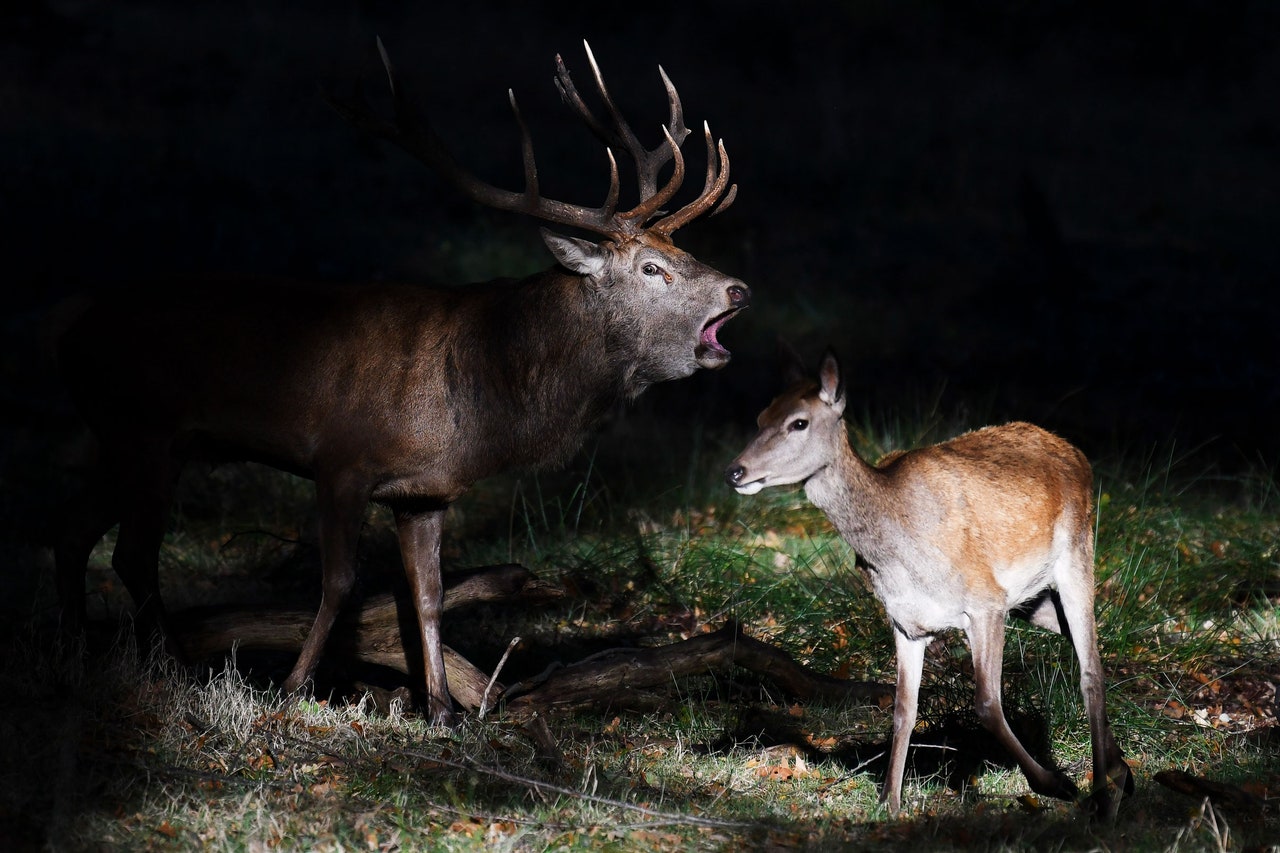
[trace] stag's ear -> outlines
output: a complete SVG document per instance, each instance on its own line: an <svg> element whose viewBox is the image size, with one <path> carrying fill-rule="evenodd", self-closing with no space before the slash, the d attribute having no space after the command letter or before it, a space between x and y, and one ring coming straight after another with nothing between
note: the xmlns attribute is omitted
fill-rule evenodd
<svg viewBox="0 0 1280 853"><path fill-rule="evenodd" d="M842 414L845 404L845 393L844 382L838 360L833 349L829 348L824 356L819 373L819 396L822 401L836 410L838 414Z"/></svg>
<svg viewBox="0 0 1280 853"><path fill-rule="evenodd" d="M553 255L560 264L572 272L593 277L600 275L605 268L607 260L607 252L597 244L587 240L559 235L544 228L540 229L543 240Z"/></svg>
<svg viewBox="0 0 1280 853"><path fill-rule="evenodd" d="M784 388L788 388L808 378L809 374L800 356L788 340L780 336L776 340L776 351Z"/></svg>

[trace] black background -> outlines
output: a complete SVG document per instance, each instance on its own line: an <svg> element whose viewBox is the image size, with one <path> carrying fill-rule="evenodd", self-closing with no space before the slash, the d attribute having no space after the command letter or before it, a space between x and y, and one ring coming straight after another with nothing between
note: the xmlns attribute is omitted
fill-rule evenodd
<svg viewBox="0 0 1280 853"><path fill-rule="evenodd" d="M983 419L1028 418L1060 431L1095 456L1159 445L1205 454L1227 469L1276 459L1275 292L1280 214L1280 7L1264 2L1102 2L582 3L399 3L24 2L0 11L0 245L7 288L4 336L5 475L11 521L39 531L46 507L35 492L61 460L55 441L72 422L44 354L65 297L129 284L144 275L226 270L332 279L404 278L446 282L528 272L549 262L532 221L477 209L410 157L349 127L320 97L321 86L365 79L367 91L382 95L373 38L381 36L399 70L466 166L497 184L519 187L518 138L504 92L513 87L533 130L545 194L585 204L601 201L608 176L602 150L559 102L552 82L554 54L562 53L584 91L591 82L581 43L589 39L616 99L649 145L666 114L657 65L679 86L691 128L707 120L729 150L740 199L725 215L688 225L676 242L754 287L754 307L722 333L736 360L726 370L656 390L642 403L651 410L746 427L773 391L773 337L782 332L813 358L829 343L843 355L856 405L887 413L935 409ZM686 144L697 188L703 155L697 135Z"/></svg>

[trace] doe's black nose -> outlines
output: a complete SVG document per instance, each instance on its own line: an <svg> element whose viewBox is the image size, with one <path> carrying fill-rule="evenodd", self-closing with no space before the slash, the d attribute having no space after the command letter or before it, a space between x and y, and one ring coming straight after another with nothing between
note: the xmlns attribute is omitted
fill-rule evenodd
<svg viewBox="0 0 1280 853"><path fill-rule="evenodd" d="M741 465L732 465L726 470L725 475L726 482L731 486L736 486L740 484L746 473L746 469Z"/></svg>
<svg viewBox="0 0 1280 853"><path fill-rule="evenodd" d="M729 298L732 305L737 306L744 306L749 302L750 296L749 289L744 285L736 284L728 287L727 292Z"/></svg>

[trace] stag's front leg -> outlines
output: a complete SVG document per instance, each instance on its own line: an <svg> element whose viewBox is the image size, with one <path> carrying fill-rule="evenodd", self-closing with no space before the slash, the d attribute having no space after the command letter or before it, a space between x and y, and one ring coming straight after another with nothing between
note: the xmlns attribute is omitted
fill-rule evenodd
<svg viewBox="0 0 1280 853"><path fill-rule="evenodd" d="M403 563L409 582L418 619L423 651L429 718L435 724L452 725L455 721L446 675L441 634L441 617L443 606L443 589L440 564L440 548L445 509L422 512L397 512L396 518Z"/></svg>

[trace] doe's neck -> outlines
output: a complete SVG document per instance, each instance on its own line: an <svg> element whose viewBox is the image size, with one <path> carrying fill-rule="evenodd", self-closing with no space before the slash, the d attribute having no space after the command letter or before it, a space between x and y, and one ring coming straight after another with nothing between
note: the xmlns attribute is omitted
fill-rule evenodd
<svg viewBox="0 0 1280 853"><path fill-rule="evenodd" d="M806 497L823 512L846 540L857 550L874 534L879 522L886 515L889 497L885 474L861 458L853 449L846 435L838 439L832 461L807 480L804 485Z"/></svg>

